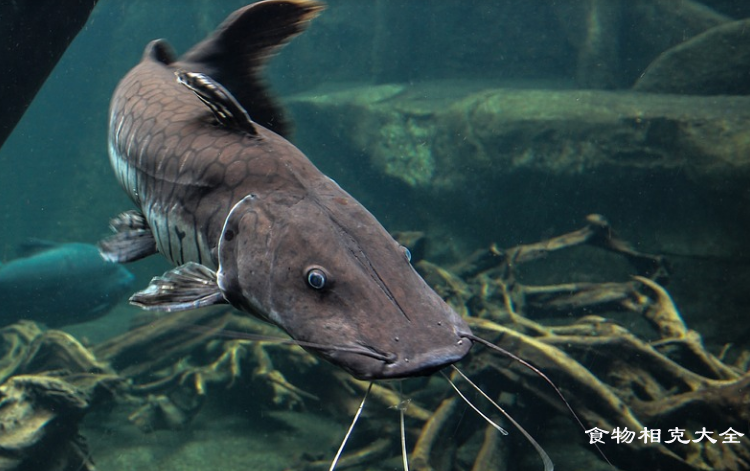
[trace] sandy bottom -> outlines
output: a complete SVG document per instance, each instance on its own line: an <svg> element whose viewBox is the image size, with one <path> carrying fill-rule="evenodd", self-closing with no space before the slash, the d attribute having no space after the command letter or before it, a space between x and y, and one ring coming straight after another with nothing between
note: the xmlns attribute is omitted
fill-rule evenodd
<svg viewBox="0 0 750 471"><path fill-rule="evenodd" d="M282 470L298 464L303 455L324 459L333 454L346 430L346 424L335 423L323 417L308 413L276 412L266 417L239 413L234 417L209 409L202 411L196 419L183 430L145 433L127 422L126 410L92 414L86 420L81 432L86 438L97 469L112 471L154 470L175 471L192 471L220 469L224 471L239 470Z"/></svg>

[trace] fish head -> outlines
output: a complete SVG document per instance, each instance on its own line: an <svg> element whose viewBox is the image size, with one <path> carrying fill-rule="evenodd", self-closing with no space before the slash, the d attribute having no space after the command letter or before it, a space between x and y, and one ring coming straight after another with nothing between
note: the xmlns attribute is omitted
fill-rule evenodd
<svg viewBox="0 0 750 471"><path fill-rule="evenodd" d="M471 347L470 330L462 318L433 291L411 265L408 250L393 239L369 212L350 196L343 192L337 196L308 197L282 203L269 196L261 198L251 194L235 205L227 218L219 244L218 284L226 299L236 307L279 326L306 349L340 367L359 379L386 379L429 374L464 357Z"/></svg>
<svg viewBox="0 0 750 471"><path fill-rule="evenodd" d="M58 249L62 257L68 260L66 273L68 282L82 283L86 281L90 284L96 284L96 290L113 299L115 303L122 299L127 293L131 291L135 283L135 276L121 264L109 261L102 257L98 247L90 244L80 243L61 244Z"/></svg>
<svg viewBox="0 0 750 471"><path fill-rule="evenodd" d="M105 260L101 255L97 247L93 245L80 243L69 243L60 245L54 252L50 250L50 256L59 255L59 264L64 267L64 275L60 275L56 283L61 288L60 295L65 297L67 301L56 303L60 306L69 305L69 311L62 322L71 323L89 321L102 316L108 312L124 298L132 289L135 283L135 277L130 271L120 264Z"/></svg>

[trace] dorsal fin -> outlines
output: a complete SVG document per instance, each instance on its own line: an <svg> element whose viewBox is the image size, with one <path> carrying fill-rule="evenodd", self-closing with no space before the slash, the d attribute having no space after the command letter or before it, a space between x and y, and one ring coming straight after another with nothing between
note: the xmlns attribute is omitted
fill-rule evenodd
<svg viewBox="0 0 750 471"><path fill-rule="evenodd" d="M210 108L217 121L223 126L244 131L257 137L257 129L248 114L227 89L206 75L201 73L188 72L178 69L175 73L178 82L189 89L205 104Z"/></svg>
<svg viewBox="0 0 750 471"><path fill-rule="evenodd" d="M147 58L167 65L172 64L176 59L174 51L167 41L163 39L157 39L148 43L143 54L143 59Z"/></svg>
<svg viewBox="0 0 750 471"><path fill-rule="evenodd" d="M59 243L47 240L34 238L28 238L17 246L16 253L19 258L31 257L45 251L53 249L59 246Z"/></svg>
<svg viewBox="0 0 750 471"><path fill-rule="evenodd" d="M213 34L189 50L176 65L183 69L206 74L225 87L242 107L253 117L255 122L283 136L288 135L290 127L281 109L270 95L260 76L260 72L270 56L295 36L302 32L323 7L320 3L309 0L267 0L244 7L228 17Z"/></svg>

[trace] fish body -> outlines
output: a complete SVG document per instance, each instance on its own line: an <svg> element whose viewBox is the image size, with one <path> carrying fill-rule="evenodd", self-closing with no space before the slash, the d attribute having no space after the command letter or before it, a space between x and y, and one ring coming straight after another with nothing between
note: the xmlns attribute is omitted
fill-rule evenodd
<svg viewBox="0 0 750 471"><path fill-rule="evenodd" d="M102 316L123 299L132 288L134 277L125 267L103 260L96 246L82 243L66 243L62 244L44 243L27 256L13 260L0 266L0 325L9 324L21 319L33 320L55 327L88 321Z"/></svg>
<svg viewBox="0 0 750 471"><path fill-rule="evenodd" d="M99 244L103 253L112 260L131 261L159 251L177 267L154 281L130 300L149 309L175 310L224 303L279 326L302 346L362 379L383 379L428 374L465 356L471 346L469 327L424 281L410 264L409 254L361 204L320 171L285 137L287 124L257 77L268 56L304 28L322 7L308 0L269 0L245 7L232 14L213 34L177 59L163 40L148 44L141 62L124 77L113 94L110 111L109 154L117 178L139 209L113 220L117 234Z"/></svg>

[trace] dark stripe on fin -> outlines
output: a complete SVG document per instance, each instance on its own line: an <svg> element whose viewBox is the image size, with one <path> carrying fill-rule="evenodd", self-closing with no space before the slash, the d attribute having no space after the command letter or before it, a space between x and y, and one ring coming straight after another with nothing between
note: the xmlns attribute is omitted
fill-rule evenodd
<svg viewBox="0 0 750 471"><path fill-rule="evenodd" d="M180 66L192 71L204 73L228 89L237 101L253 118L255 122L285 137L289 135L289 125L280 108L271 97L259 74L270 56L295 36L303 31L311 20L324 8L321 4L311 0L268 0L247 6L232 14L212 35L189 50L180 60Z"/></svg>
<svg viewBox="0 0 750 471"><path fill-rule="evenodd" d="M218 286L215 272L204 266L192 261L166 272L162 277L154 277L147 288L134 294L130 299L130 303L149 310L159 310L168 312L186 310L218 304L227 304Z"/></svg>
<svg viewBox="0 0 750 471"><path fill-rule="evenodd" d="M115 234L103 240L98 243L99 251L104 259L112 262L123 263L135 261L157 253L156 241L143 215L136 211L126 211L111 220L109 225Z"/></svg>
<svg viewBox="0 0 750 471"><path fill-rule="evenodd" d="M118 216L109 220L110 227L113 232L121 232L129 230L148 230L149 228L148 224L144 215L138 211L134 210L121 212Z"/></svg>
<svg viewBox="0 0 750 471"><path fill-rule="evenodd" d="M207 105L220 125L230 128L244 131L257 137L257 131L253 122L245 110L237 101L228 90L205 74L189 72L178 69L175 73L178 82L192 91L203 103Z"/></svg>

